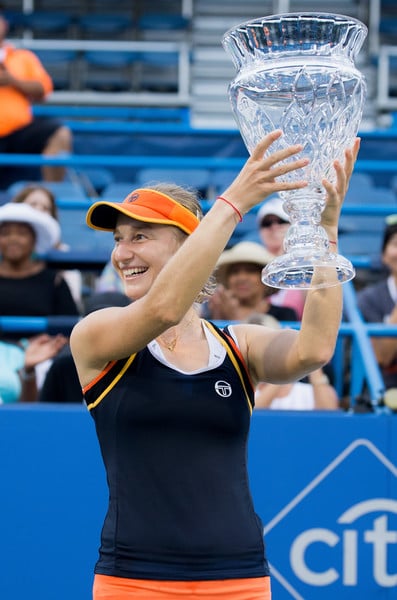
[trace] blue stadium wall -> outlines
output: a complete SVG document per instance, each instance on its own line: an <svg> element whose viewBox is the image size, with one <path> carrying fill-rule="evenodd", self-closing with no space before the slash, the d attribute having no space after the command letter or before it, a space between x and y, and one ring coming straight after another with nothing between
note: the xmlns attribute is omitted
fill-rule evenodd
<svg viewBox="0 0 397 600"><path fill-rule="evenodd" d="M393 600L397 596L397 416L383 414L353 415L342 413L283 413L267 412L254 413L249 448L249 469L255 504L263 521L268 555L273 569L273 600L318 600L338 599ZM0 407L0 599L5 600L88 600L91 596L92 576L107 497L104 473L92 420L83 406L16 405Z"/></svg>

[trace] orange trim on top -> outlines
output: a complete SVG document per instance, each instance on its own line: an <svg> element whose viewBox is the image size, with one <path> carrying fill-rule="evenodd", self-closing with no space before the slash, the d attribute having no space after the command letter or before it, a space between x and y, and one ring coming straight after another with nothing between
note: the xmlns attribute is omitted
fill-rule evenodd
<svg viewBox="0 0 397 600"><path fill-rule="evenodd" d="M87 391L93 387L93 385L105 376L117 361L113 361L109 362L105 369L100 372L91 382L82 388L83 394Z"/></svg>

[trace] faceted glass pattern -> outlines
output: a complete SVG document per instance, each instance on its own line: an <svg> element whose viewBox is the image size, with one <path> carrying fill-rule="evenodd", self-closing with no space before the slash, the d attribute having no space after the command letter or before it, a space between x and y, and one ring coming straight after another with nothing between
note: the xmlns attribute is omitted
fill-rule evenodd
<svg viewBox="0 0 397 600"><path fill-rule="evenodd" d="M366 93L365 77L355 68L354 60L366 36L367 30L365 25L353 18L325 13L291 13L266 17L242 24L226 33L222 41L224 48L229 52L238 71L229 88L231 106L245 144L250 152L265 135L275 129L282 129L283 135L272 147L271 151L298 143L305 145L301 155L310 158L309 166L285 176L289 181L305 179L310 183L304 190L280 193L292 222L285 239L285 254L268 265L264 271L264 282L275 287L323 287L350 280L355 274L350 261L329 251L328 239L323 228L319 225L326 195L321 182L324 177L334 182L333 161L337 158L344 162L344 150L353 144L361 119ZM316 278L311 281L316 268Z"/></svg>

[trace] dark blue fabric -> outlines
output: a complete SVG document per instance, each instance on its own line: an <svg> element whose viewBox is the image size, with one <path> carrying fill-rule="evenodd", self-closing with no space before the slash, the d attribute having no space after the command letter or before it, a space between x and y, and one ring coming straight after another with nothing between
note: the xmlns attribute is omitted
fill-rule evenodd
<svg viewBox="0 0 397 600"><path fill-rule="evenodd" d="M160 363L145 349L138 354L123 376L91 412L95 422L110 489L110 504L103 529L99 561L96 566L97 573L123 577L174 580L206 580L263 576L269 574L264 552L261 521L254 511L248 483L247 466L247 439L250 422L250 409L239 377L229 357L216 369L193 375L184 375ZM96 382L85 394L87 405L94 402L123 368L125 361L117 362L103 379ZM232 394L223 396L216 392L217 383L226 382Z"/></svg>

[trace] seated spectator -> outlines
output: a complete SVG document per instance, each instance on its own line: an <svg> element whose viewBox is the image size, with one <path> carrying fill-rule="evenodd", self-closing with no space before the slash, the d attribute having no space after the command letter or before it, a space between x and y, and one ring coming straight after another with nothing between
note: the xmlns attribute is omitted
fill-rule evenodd
<svg viewBox="0 0 397 600"><path fill-rule="evenodd" d="M2 316L15 315L23 316L80 315L68 286L60 273L47 267L43 261L38 259L37 255L45 254L56 244L59 239L60 232L58 223L51 217L25 204L8 203L0 207L0 312Z"/></svg>
<svg viewBox="0 0 397 600"><path fill-rule="evenodd" d="M262 205L257 214L257 222L260 237L266 249L275 256L279 256L284 253L284 239L290 224L288 215L283 208L283 201L280 197L276 196L271 199ZM284 289L278 291L272 298L272 304L280 306L287 306L293 308L297 314L300 321L302 316L305 297L305 291L297 289Z"/></svg>
<svg viewBox="0 0 397 600"><path fill-rule="evenodd" d="M296 312L292 308L272 305L272 299L278 290L263 284L261 280L262 269L274 258L269 252L259 244L254 242L240 242L230 249L223 252L218 261L215 276L218 284L214 294L208 300L203 307L203 317L219 320L231 320L244 321L253 313L269 314L279 320L286 321L294 321L298 320Z"/></svg>
<svg viewBox="0 0 397 600"><path fill-rule="evenodd" d="M69 345L66 345L53 361L51 366L47 372L39 394L39 402L72 403L83 401L83 396L77 373ZM112 306L127 306L131 302L129 298L122 293L116 292L107 292L103 293L96 293L86 299L85 306L85 315L100 309Z"/></svg>
<svg viewBox="0 0 397 600"><path fill-rule="evenodd" d="M378 323L397 324L397 215L389 215L386 219L386 224L383 237L381 259L388 271L388 276L375 283L365 287L357 293L357 303L365 321ZM397 388L397 337L373 337L372 342L375 354L382 372L386 389Z"/></svg>
<svg viewBox="0 0 397 600"><path fill-rule="evenodd" d="M339 400L336 391L332 385L326 371L330 372L329 365L323 369L319 369L311 373L301 381L280 385L261 382L257 385L255 393L255 408L262 409L289 410L335 410L339 409ZM280 328L280 323L273 317L269 315L253 314L247 319L247 323L263 325L269 327L276 328Z"/></svg>
<svg viewBox="0 0 397 600"><path fill-rule="evenodd" d="M11 201L18 203L24 203L28 204L34 208L48 214L59 222L58 213L54 194L47 187L37 184L29 184L20 190ZM76 269L72 270L62 271L62 275L69 286L75 301L78 307L82 309L82 296L83 280L81 272ZM68 245L64 243L59 239L53 248L63 251L67 251L70 249Z"/></svg>
<svg viewBox="0 0 397 600"><path fill-rule="evenodd" d="M62 335L50 336L46 334L42 334L27 340L22 340L16 343L0 341L0 404L9 403L20 401L32 402L37 400L38 387L37 386L35 367L42 362L52 358L57 355L66 342L66 338Z"/></svg>
<svg viewBox="0 0 397 600"><path fill-rule="evenodd" d="M53 90L52 80L35 54L27 49L19 49L6 42L8 27L3 5L0 6L0 153L18 153L41 154L45 156L53 156L61 153L70 152L72 147L72 138L70 129L56 119L50 118L34 118L32 112L32 102L42 102ZM18 167L0 167L0 188L4 189L9 186L12 182L26 177ZM61 181L64 177L64 167L45 165L42 169L42 179L49 181Z"/></svg>
<svg viewBox="0 0 397 600"><path fill-rule="evenodd" d="M287 384L279 385L261 382L257 386L255 396L255 407L261 409L288 410L335 410L339 409L339 403L337 394L323 370L320 369L309 374L307 382L301 381Z"/></svg>

